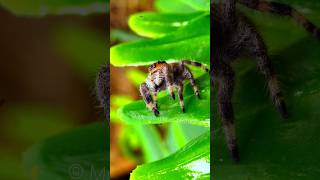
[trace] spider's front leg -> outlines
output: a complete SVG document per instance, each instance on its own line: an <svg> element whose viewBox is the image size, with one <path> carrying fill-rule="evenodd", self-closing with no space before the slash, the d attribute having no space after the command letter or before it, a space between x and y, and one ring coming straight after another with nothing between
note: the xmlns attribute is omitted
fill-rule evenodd
<svg viewBox="0 0 320 180"><path fill-rule="evenodd" d="M222 72L218 74L218 78L217 82L218 88L218 109L221 116L222 123L227 142L228 147L232 157L235 162L239 161L239 153L238 146L236 141L236 137L234 123L234 113L232 103L231 101L233 92L234 84L234 73L230 66L225 64L224 64L220 67Z"/></svg>
<svg viewBox="0 0 320 180"><path fill-rule="evenodd" d="M156 104L153 99L149 89L146 83L142 83L140 86L140 90L141 96L142 96L145 103L148 109L152 110L155 116L159 116L160 113L159 112Z"/></svg>

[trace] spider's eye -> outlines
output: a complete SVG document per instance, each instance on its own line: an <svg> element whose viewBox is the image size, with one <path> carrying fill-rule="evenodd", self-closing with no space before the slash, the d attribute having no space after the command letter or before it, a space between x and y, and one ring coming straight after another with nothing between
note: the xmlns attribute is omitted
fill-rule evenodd
<svg viewBox="0 0 320 180"><path fill-rule="evenodd" d="M150 71L155 68L156 65L155 64L151 64L153 65L149 66L148 71Z"/></svg>

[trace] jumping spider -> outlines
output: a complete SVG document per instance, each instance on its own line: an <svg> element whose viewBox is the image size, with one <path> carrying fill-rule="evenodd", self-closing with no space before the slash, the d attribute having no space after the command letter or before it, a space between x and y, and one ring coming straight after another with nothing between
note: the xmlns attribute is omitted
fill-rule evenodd
<svg viewBox="0 0 320 180"><path fill-rule="evenodd" d="M182 112L185 112L183 97L183 80L189 80L191 85L193 88L195 94L198 98L200 97L199 90L196 84L192 74L188 67L184 64L188 64L200 67L208 72L208 70L205 66L200 63L185 60L178 63L173 63L169 64L164 61L159 61L153 64L148 68L149 74L145 82L140 85L140 92L143 99L146 104L147 108L153 111L154 115L157 116L160 114L158 109L157 100L157 94L161 91L167 89L169 93L173 100L175 100L174 87L177 88L180 105Z"/></svg>
<svg viewBox="0 0 320 180"><path fill-rule="evenodd" d="M211 61L213 68L211 75L213 81L213 85L217 85L218 94L217 101L219 114L220 114L227 143L230 152L234 161L239 161L239 155L234 126L234 115L232 103L231 101L234 87L234 71L232 70L231 63L237 59L244 50L252 57L256 59L258 68L261 74L265 77L272 100L276 108L284 119L288 118L288 113L277 78L268 54L266 46L263 40L253 24L240 12L236 8L236 2L254 10L273 13L282 16L286 16L290 17L302 26L316 38L320 40L320 30L297 11L291 7L287 5L275 2L270 2L258 0L214 0L214 4L211 0L211 26L212 30L211 47Z"/></svg>

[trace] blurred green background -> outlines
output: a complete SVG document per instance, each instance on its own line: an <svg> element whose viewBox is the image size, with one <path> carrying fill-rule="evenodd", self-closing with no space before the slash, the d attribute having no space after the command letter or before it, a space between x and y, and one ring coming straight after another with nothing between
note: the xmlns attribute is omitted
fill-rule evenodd
<svg viewBox="0 0 320 180"><path fill-rule="evenodd" d="M0 82L0 98L4 98L4 102L0 109L0 179L21 180L31 176L28 167L23 167L23 154L29 147L55 135L71 131L76 128L103 120L101 113L102 109L96 99L94 89L95 75L100 66L108 61L108 40L109 19L107 15L107 1L83 1L79 4L75 1L60 1L59 3L51 1L41 1L42 5L32 1L10 1L0 0ZM96 140L106 143L107 137L103 136ZM105 153L102 158L104 162L107 156L107 149L102 149ZM35 175L34 179L46 179ZM108 133L104 128L103 132Z"/></svg>

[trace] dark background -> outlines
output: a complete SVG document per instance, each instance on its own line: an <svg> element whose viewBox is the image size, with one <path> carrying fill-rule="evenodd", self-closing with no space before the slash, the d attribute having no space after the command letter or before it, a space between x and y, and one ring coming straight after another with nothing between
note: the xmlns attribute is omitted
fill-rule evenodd
<svg viewBox="0 0 320 180"><path fill-rule="evenodd" d="M96 14L85 16L70 15L35 17L17 16L0 7L0 98L5 99L0 109L0 179L25 179L21 161L23 152L32 145L52 136L76 127L96 121L101 121L101 109L95 97L94 86L95 74L100 65L108 60L107 36L109 23L106 14Z"/></svg>

